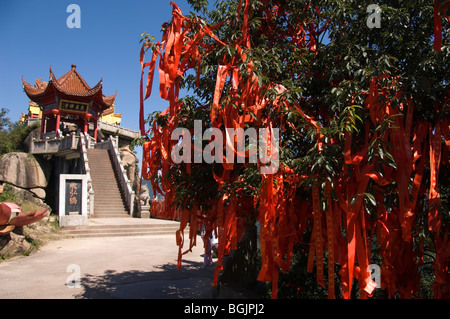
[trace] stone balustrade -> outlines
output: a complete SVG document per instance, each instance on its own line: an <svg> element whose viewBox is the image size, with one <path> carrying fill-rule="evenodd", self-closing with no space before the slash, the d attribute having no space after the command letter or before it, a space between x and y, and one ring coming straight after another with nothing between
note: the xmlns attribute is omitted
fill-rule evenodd
<svg viewBox="0 0 450 319"><path fill-rule="evenodd" d="M43 139L33 139L31 144L31 148L30 152L33 154L55 154L60 153L65 151L68 152L78 150L80 138L80 136L73 133L67 136L50 138L48 136Z"/></svg>

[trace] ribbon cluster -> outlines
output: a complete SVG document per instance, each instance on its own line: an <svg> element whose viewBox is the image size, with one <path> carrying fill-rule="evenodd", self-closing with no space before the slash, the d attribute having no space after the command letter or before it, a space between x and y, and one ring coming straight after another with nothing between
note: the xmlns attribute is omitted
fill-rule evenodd
<svg viewBox="0 0 450 319"><path fill-rule="evenodd" d="M434 123L414 119L414 100L400 90L393 97L391 92L398 78L389 74L372 78L369 90L363 93L365 98L364 108L370 115L363 132L346 131L342 139L324 138L321 122L329 122L331 115L321 114L321 121L307 114L302 107L302 101L292 102L282 98L286 88L277 83L260 84L255 72L255 66L248 53L251 48L249 20L252 9L251 0L239 0L237 19L242 18L240 38L224 41L214 34L225 22L209 27L201 19L185 17L173 2L172 22L164 26L163 41L142 46L140 60L142 66L140 125L141 134L148 138L143 147L142 179L151 180L154 192L164 194L164 203L153 201L151 210L157 215L180 220L180 230L176 233L179 250L178 268L183 257L196 243L197 233L203 223L207 236L217 230L219 239L218 262L213 282L216 286L224 255L236 248L243 233L245 222L254 211L260 226L260 243L262 262L258 280L272 282L272 296L277 297L279 271L290 270L295 243L304 243L304 233L312 224L307 270L316 273L318 283L325 288L324 272L327 259L329 298L336 298L335 265L339 266L343 298L350 298L354 279L358 281L361 298L370 296L377 284L370 278L371 245L374 240L380 245L382 288L387 290L391 298L398 293L405 298L416 296L419 291L418 261L423 262L423 243L415 235L423 226L416 222L426 210L426 226L433 235L436 254L434 269L436 279L433 289L436 298L450 297L448 267L450 260L450 239L440 213L439 170L449 164L450 132L448 119L440 115L449 108L449 92L441 102L434 102L438 118ZM179 93L181 77L190 69L197 70L197 85L200 80L202 58L222 47L233 47L235 54L226 55L219 61L210 115L211 127L216 129L254 127L267 129L267 156L272 159L278 156L279 149L275 147L272 132L274 128L298 130L285 116L287 110L298 115L308 128L315 132L315 147L319 155L330 147L342 146L343 154L339 172L328 176L325 167L302 175L282 162L278 169L261 175L261 186L251 197L242 187L233 193L225 191L226 185L239 180L239 173L246 164L235 164L224 157L221 170L211 172L219 196L205 204L194 198L190 208L174 206L177 185L165 177L175 165L169 155L178 141L170 140L171 133L181 123ZM317 37L327 30L328 22L320 26L312 21L301 21L295 26L290 26L286 38L300 50L314 54L318 49ZM149 130L145 131L144 100L150 97L156 63L159 57L160 96L169 102L169 107L152 122ZM259 30L270 39L277 36L275 20L286 13L283 3L272 6L265 0L259 15L265 20ZM250 157L250 150L238 155L237 141L225 133L223 145L235 150L236 155ZM392 155L374 151L379 143L390 146ZM182 174L190 175L193 169L190 163L185 163ZM189 245L185 248L184 229L189 226ZM151 47L152 61L144 63L145 53ZM388 196L395 197L395 206L386 205ZM148 66L147 81L144 92L143 77ZM374 204L370 211L364 203L367 199ZM430 174L430 183L423 183L423 176ZM279 116L267 116L269 109ZM276 98L269 97L268 92L275 92ZM225 23L238 25L238 20ZM258 162L258 168L268 164ZM313 8L319 16L321 10ZM394 99L407 102L394 103Z"/></svg>
<svg viewBox="0 0 450 319"><path fill-rule="evenodd" d="M442 41L442 30L441 23L442 17L445 17L450 23L450 1L448 0L434 0L434 45L433 47L435 51L441 51Z"/></svg>

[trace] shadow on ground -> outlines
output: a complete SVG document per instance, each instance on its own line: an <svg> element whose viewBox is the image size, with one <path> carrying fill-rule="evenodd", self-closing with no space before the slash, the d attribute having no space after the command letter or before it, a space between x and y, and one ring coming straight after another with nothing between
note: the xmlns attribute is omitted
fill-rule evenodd
<svg viewBox="0 0 450 319"><path fill-rule="evenodd" d="M213 297L213 289L212 285L215 266L204 266L203 263L188 261L183 261L181 269L176 270L176 264L170 264L158 266L155 271L146 272L133 270L121 272L107 270L101 275L96 275L86 274L81 279L80 284L84 291L75 298L86 299L195 299L209 299Z"/></svg>

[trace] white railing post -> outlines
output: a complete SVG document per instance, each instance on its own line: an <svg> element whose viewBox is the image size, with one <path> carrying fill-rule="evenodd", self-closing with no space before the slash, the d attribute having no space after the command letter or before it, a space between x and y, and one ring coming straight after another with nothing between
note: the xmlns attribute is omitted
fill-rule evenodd
<svg viewBox="0 0 450 319"><path fill-rule="evenodd" d="M82 162L83 162L85 174L87 175L88 200L88 211L90 217L94 214L94 207L95 193L93 189L92 181L90 173L89 160L87 156L87 151L90 141L86 133L80 133L80 139L81 147L80 147Z"/></svg>

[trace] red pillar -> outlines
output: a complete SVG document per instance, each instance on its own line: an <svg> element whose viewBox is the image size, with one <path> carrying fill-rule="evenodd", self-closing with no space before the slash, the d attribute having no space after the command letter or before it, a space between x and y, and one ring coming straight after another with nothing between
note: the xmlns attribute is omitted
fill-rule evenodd
<svg viewBox="0 0 450 319"><path fill-rule="evenodd" d="M58 113L56 117L56 122L55 133L55 137L58 137L58 131L60 127L60 113Z"/></svg>
<svg viewBox="0 0 450 319"><path fill-rule="evenodd" d="M98 121L96 120L94 120L94 139L96 143L97 141L97 125Z"/></svg>
<svg viewBox="0 0 450 319"><path fill-rule="evenodd" d="M88 120L86 116L84 118L84 133L88 133Z"/></svg>

